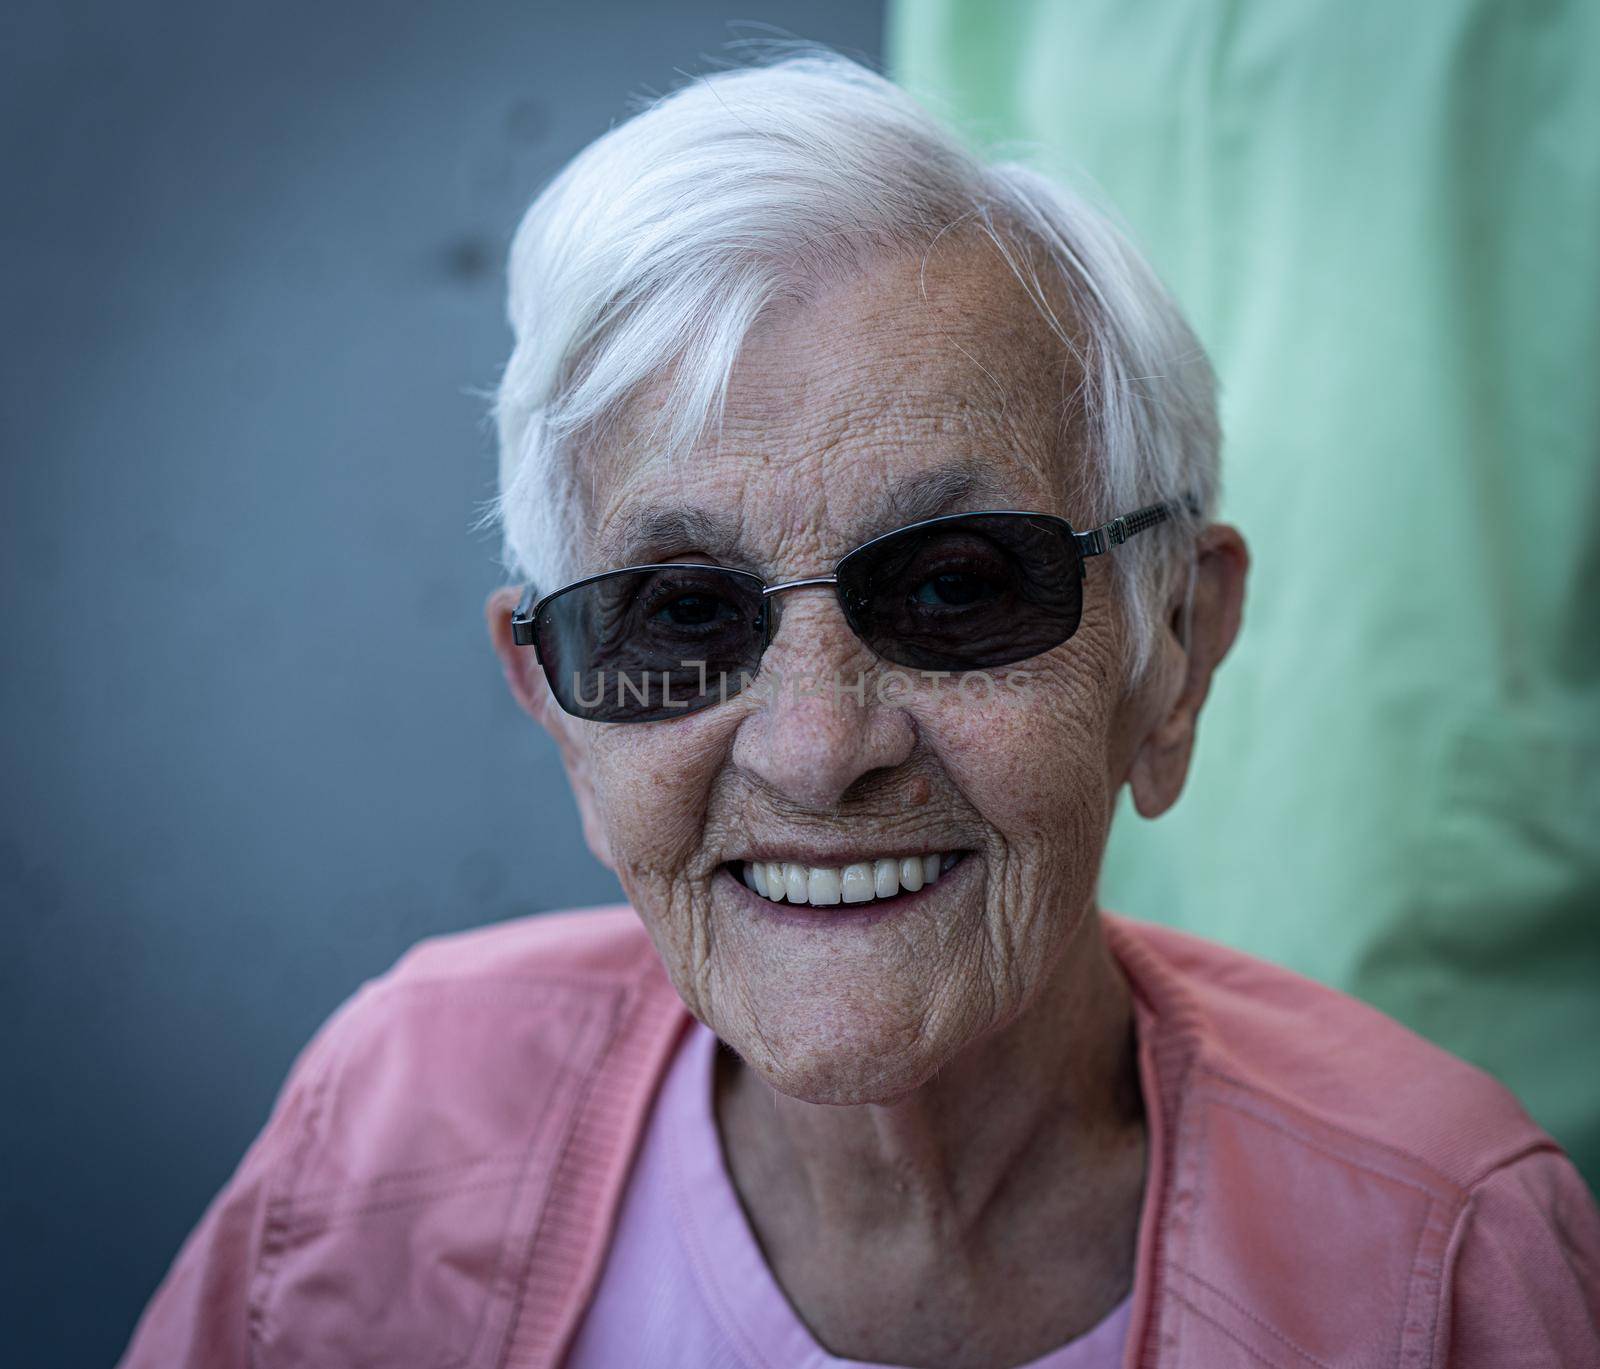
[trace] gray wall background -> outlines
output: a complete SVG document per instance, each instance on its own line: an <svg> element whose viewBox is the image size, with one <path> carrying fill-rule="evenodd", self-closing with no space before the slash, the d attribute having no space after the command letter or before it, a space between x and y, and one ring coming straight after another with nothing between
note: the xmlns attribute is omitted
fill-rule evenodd
<svg viewBox="0 0 1600 1369"><path fill-rule="evenodd" d="M421 936L617 896L615 881L587 856L554 751L505 692L482 627L481 600L498 579L493 542L469 527L494 485L493 441L482 401L511 345L503 314L503 260L513 226L542 181L646 93L663 91L769 25L877 61L882 7L859 0L729 5L709 0L403 3L13 3L0 16L0 102L3 106L0 565L6 667L0 680L0 904L8 949L0 964L10 1046L3 1060L3 1360L26 1365L110 1365L180 1244L262 1123L293 1055L336 1004Z"/></svg>

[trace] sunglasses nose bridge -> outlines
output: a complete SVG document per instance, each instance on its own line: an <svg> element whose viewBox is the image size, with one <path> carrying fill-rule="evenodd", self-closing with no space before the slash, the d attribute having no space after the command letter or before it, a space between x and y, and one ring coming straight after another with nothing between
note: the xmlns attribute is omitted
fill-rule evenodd
<svg viewBox="0 0 1600 1369"><path fill-rule="evenodd" d="M766 644L770 645L772 637L776 629L775 596L792 590L816 587L834 587L837 593L837 574L803 578L762 587L762 602Z"/></svg>
<svg viewBox="0 0 1600 1369"><path fill-rule="evenodd" d="M837 586L838 578L836 573L822 576L804 578L763 587L762 593L764 598L795 589L818 586Z"/></svg>
<svg viewBox="0 0 1600 1369"><path fill-rule="evenodd" d="M770 644L777 627L777 616L772 610L775 606L775 596L792 590L808 588L832 588L843 606L846 593L841 589L837 572L826 575L807 577L763 587L763 614L766 645Z"/></svg>

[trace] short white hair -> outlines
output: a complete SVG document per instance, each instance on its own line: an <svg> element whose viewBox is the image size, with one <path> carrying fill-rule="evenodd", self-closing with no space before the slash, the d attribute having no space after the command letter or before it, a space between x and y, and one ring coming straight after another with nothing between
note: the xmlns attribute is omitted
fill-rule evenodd
<svg viewBox="0 0 1600 1369"><path fill-rule="evenodd" d="M1192 565L1194 531L1215 510L1219 444L1214 375L1201 347L1159 279L1110 217L1074 191L1018 161L987 163L899 87L868 68L828 49L805 44L768 62L713 72L653 102L576 155L535 198L515 232L509 256L507 311L516 342L492 399L499 444L499 489L482 522L499 524L505 572L545 593L594 568L578 565L584 500L577 465L648 384L670 380L646 437L663 454L683 454L722 413L731 370L746 336L763 311L808 298L820 280L877 250L927 251L941 234L966 224L993 242L1082 370L1078 421L1088 449L1083 491L1099 522L1161 500L1190 498L1195 509L1134 539L1108 556L1127 629L1126 679L1142 677L1171 577ZM1033 264L1041 258L1071 299L1075 320L1056 318Z"/></svg>

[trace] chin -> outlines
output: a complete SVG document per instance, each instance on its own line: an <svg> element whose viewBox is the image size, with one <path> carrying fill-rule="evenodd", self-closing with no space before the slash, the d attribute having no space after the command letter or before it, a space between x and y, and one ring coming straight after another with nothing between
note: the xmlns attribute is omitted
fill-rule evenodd
<svg viewBox="0 0 1600 1369"><path fill-rule="evenodd" d="M814 1001L804 1013L786 1016L763 1014L761 1025L729 1023L725 1029L711 1024L749 1067L776 1091L804 1102L838 1106L893 1103L922 1087L959 1050L959 1043L944 1045L923 1030L921 1014L900 1017L877 1010L862 1012L840 1004L823 1013Z"/></svg>

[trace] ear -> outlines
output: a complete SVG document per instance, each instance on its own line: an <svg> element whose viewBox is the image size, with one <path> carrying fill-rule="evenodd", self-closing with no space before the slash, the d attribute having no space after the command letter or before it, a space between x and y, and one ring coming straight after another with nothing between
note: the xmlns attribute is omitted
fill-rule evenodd
<svg viewBox="0 0 1600 1369"><path fill-rule="evenodd" d="M513 638L511 619L521 594L517 587L509 586L494 589L486 600L485 613L490 638L510 691L520 707L555 740L580 812L585 838L592 853L604 865L614 870L605 825L601 820L582 722L565 713L556 702L532 646L517 645Z"/></svg>
<svg viewBox="0 0 1600 1369"><path fill-rule="evenodd" d="M1129 784L1136 810L1147 819L1159 816L1175 803L1183 788L1191 760L1199 714L1209 692L1213 675L1235 640L1240 626L1249 560L1248 549L1237 530L1226 524L1211 524L1199 535L1191 601L1188 580L1176 586L1165 607L1162 654L1176 657L1174 668L1159 673L1169 681L1154 705L1151 726L1137 746L1129 773Z"/></svg>

